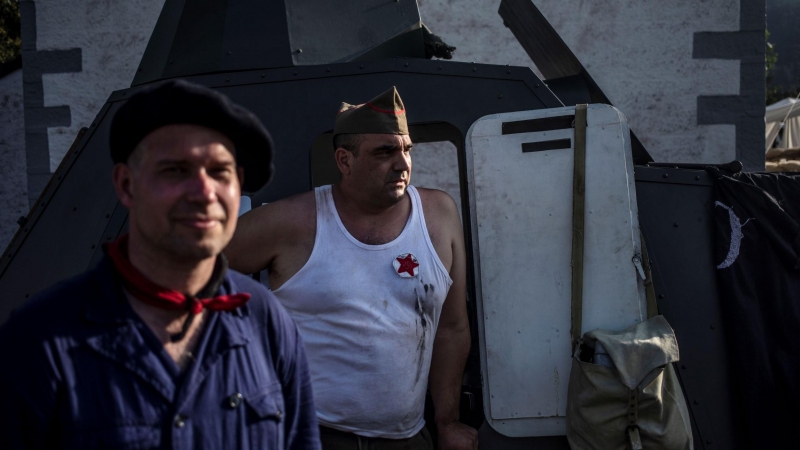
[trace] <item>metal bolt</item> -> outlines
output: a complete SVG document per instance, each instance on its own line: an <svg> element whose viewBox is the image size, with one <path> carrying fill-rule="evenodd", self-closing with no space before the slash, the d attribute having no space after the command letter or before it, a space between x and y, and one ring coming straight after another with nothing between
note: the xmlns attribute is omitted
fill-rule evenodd
<svg viewBox="0 0 800 450"><path fill-rule="evenodd" d="M326 72L330 72L332 70L329 68L330 67L326 68Z"/></svg>
<svg viewBox="0 0 800 450"><path fill-rule="evenodd" d="M231 55L231 51L227 51L227 55Z"/></svg>
<svg viewBox="0 0 800 450"><path fill-rule="evenodd" d="M361 63L359 66L360 69L363 69L364 67L363 63L362 65Z"/></svg>
<svg viewBox="0 0 800 450"><path fill-rule="evenodd" d="M299 54L303 52L302 48L298 48L297 51L298 55Z"/></svg>
<svg viewBox="0 0 800 450"><path fill-rule="evenodd" d="M265 73L261 73L260 76L261 78L265 78Z"/></svg>
<svg viewBox="0 0 800 450"><path fill-rule="evenodd" d="M665 173L664 175L663 173L663 178L669 178L669 174Z"/></svg>
<svg viewBox="0 0 800 450"><path fill-rule="evenodd" d="M409 63L405 63L404 66L405 67L409 67Z"/></svg>
<svg viewBox="0 0 800 450"><path fill-rule="evenodd" d="M228 82L230 81L230 78L225 78L225 81Z"/></svg>
<svg viewBox="0 0 800 450"><path fill-rule="evenodd" d="M695 180L698 181L700 180L700 176L698 175L699 176L695 176Z"/></svg>
<svg viewBox="0 0 800 450"><path fill-rule="evenodd" d="M511 70L507 70L506 72L507 74L511 74Z"/></svg>
<svg viewBox="0 0 800 450"><path fill-rule="evenodd" d="M472 70L472 72L476 72L477 70L477 68L473 67Z"/></svg>
<svg viewBox="0 0 800 450"><path fill-rule="evenodd" d="M540 84L538 83L534 86L537 88L541 87L540 86Z"/></svg>
<svg viewBox="0 0 800 450"><path fill-rule="evenodd" d="M677 222L676 222L672 225L676 228L679 226Z"/></svg>
<svg viewBox="0 0 800 450"><path fill-rule="evenodd" d="M658 298L661 299L665 298L664 297L664 296L663 294L659 294Z"/></svg>
<svg viewBox="0 0 800 450"><path fill-rule="evenodd" d="M174 419L174 426L177 428L181 428L185 426L185 423L182 416L180 415L176 415Z"/></svg>
<svg viewBox="0 0 800 450"><path fill-rule="evenodd" d="M498 97L498 99L502 99L503 98L502 94L499 94Z"/></svg>

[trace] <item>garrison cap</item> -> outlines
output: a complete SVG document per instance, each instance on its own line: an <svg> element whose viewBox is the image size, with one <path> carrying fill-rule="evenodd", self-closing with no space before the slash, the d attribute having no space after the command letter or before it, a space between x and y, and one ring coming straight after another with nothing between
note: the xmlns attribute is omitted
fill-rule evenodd
<svg viewBox="0 0 800 450"><path fill-rule="evenodd" d="M261 122L253 113L234 103L225 95L205 87L182 80L175 80L156 85L136 93L117 111L112 120L110 134L110 152L114 163L126 162L138 144L150 133L161 127L174 124L191 124L203 126L219 132L231 140L234 146L237 164L244 168L245 176L242 191L253 193L269 182L273 174L273 145L271 137Z"/></svg>
<svg viewBox="0 0 800 450"><path fill-rule="evenodd" d="M346 103L342 103L335 122L333 136L340 134L388 134L409 135L405 109L397 89L393 87L364 104L358 105L353 105Z"/></svg>

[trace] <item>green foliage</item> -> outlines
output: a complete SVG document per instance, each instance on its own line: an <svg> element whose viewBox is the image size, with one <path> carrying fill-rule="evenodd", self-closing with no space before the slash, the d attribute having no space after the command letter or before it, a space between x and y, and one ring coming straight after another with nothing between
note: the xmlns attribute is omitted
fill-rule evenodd
<svg viewBox="0 0 800 450"><path fill-rule="evenodd" d="M766 44L765 61L766 77L768 84L772 78L771 70L772 72L777 62L778 53L776 52L773 44L769 42L770 34L768 30L765 30L765 40Z"/></svg>
<svg viewBox="0 0 800 450"><path fill-rule="evenodd" d="M20 19L19 9L17 0L0 0L0 64L6 63L14 60L21 56L21 42Z"/></svg>
<svg viewBox="0 0 800 450"><path fill-rule="evenodd" d="M796 98L800 92L800 86L791 86L787 88L780 85L775 85L772 83L773 77L773 71L777 62L778 54L773 44L769 42L770 32L765 30L766 53L765 54L766 88L766 105L770 105L788 97Z"/></svg>

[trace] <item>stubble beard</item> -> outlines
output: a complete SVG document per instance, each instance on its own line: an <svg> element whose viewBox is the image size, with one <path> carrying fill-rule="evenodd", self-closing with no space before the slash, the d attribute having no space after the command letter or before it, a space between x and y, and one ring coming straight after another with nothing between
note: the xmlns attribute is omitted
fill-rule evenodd
<svg viewBox="0 0 800 450"><path fill-rule="evenodd" d="M223 250L230 238L226 239L223 233L216 230L202 231L193 231L179 230L180 225L172 222L167 233L152 232L145 227L140 227L140 234L145 244L150 247L153 252L176 262L189 263L201 261L218 255ZM220 226L225 230L225 222L221 222Z"/></svg>

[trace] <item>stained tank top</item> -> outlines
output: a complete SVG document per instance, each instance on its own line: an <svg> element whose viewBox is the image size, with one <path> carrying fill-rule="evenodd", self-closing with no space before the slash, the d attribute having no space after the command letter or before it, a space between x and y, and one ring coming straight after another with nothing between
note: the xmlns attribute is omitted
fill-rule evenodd
<svg viewBox="0 0 800 450"><path fill-rule="evenodd" d="M381 245L367 245L354 238L343 225L334 204L330 185L315 189L317 215L316 236L312 254L302 269L274 292L296 321L305 344L319 421L321 425L364 436L397 439L412 437L424 426L423 411L433 344L442 305L452 282L448 273L436 253L428 234L418 192L412 185L406 190L413 204L405 228L395 240Z"/></svg>

